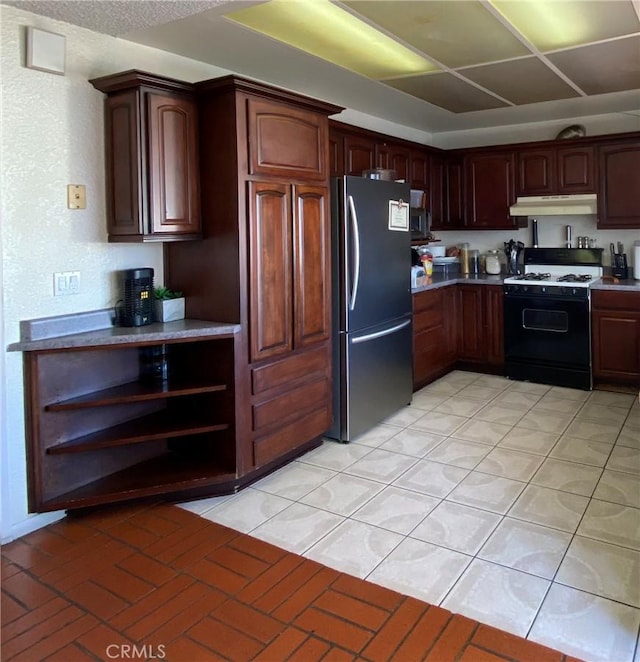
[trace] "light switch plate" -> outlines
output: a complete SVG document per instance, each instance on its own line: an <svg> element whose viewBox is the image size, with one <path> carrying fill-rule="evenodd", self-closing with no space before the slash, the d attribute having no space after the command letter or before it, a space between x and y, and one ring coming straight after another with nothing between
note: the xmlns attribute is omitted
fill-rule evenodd
<svg viewBox="0 0 640 662"><path fill-rule="evenodd" d="M68 192L68 209L86 209L86 185L75 185L71 184L67 186Z"/></svg>

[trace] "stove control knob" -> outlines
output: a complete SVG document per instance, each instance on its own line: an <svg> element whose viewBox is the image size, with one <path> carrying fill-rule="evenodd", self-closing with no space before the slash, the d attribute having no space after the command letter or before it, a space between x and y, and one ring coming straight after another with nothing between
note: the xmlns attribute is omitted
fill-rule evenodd
<svg viewBox="0 0 640 662"><path fill-rule="evenodd" d="M542 286L540 289L541 293L546 293L547 289L545 286Z"/></svg>

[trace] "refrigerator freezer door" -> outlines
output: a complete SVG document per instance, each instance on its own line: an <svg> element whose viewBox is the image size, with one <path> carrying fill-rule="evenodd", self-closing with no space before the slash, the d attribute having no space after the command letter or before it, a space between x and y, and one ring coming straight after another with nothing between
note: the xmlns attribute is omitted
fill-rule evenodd
<svg viewBox="0 0 640 662"><path fill-rule="evenodd" d="M334 309L340 331L351 331L366 328L406 314L411 311L410 268L411 264L410 241L410 232L389 230L389 201L402 199L408 201L410 194L410 185L355 177L347 177L334 180L333 198L334 250L333 255L339 258L334 265L334 284L339 284L339 301Z"/></svg>
<svg viewBox="0 0 640 662"><path fill-rule="evenodd" d="M342 441L351 441L411 402L412 396L412 321L410 316L405 316L381 325L349 334L341 333L334 349L334 424L327 436Z"/></svg>

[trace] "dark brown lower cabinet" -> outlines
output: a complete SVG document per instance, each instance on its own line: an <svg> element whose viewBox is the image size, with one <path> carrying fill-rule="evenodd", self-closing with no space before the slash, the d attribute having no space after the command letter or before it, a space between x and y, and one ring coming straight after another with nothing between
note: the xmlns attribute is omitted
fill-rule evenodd
<svg viewBox="0 0 640 662"><path fill-rule="evenodd" d="M502 285L458 284L458 320L459 324L458 337L458 360L463 363L476 364L484 369L494 372L501 370L504 363L503 320L503 298Z"/></svg>
<svg viewBox="0 0 640 662"><path fill-rule="evenodd" d="M303 441L321 436L331 426L331 346L328 341L309 349L281 359L251 366L251 412L253 447L253 466L259 468L299 448Z"/></svg>
<svg viewBox="0 0 640 662"><path fill-rule="evenodd" d="M234 352L237 334L158 343L145 342L25 352L26 417L29 512L84 508L112 502L169 494L185 496L230 491L237 476L236 407ZM169 364L168 378L164 380L147 369L164 356Z"/></svg>
<svg viewBox="0 0 640 662"><path fill-rule="evenodd" d="M416 293L413 297L414 323L414 391L445 374L455 367L495 373L502 372L504 361L503 330L503 294L501 285L471 284L464 283Z"/></svg>
<svg viewBox="0 0 640 662"><path fill-rule="evenodd" d="M592 295L592 355L594 384L602 383L627 384L640 387L640 292L605 291L593 290Z"/></svg>
<svg viewBox="0 0 640 662"><path fill-rule="evenodd" d="M429 383L451 370L456 360L455 331L456 326L455 285L416 293L413 297L413 328L414 338L413 343L414 391Z"/></svg>

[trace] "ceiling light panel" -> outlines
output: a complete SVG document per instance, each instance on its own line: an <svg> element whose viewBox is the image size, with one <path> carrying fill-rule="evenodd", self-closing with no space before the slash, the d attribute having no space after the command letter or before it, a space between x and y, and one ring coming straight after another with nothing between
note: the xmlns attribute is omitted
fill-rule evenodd
<svg viewBox="0 0 640 662"><path fill-rule="evenodd" d="M504 62L484 65L462 69L459 73L485 88L517 105L576 97L580 95L539 59L533 56Z"/></svg>
<svg viewBox="0 0 640 662"><path fill-rule="evenodd" d="M450 68L507 59L530 54L529 50L488 10L477 0L356 0L345 2L353 11L365 17L419 50Z"/></svg>
<svg viewBox="0 0 640 662"><path fill-rule="evenodd" d="M578 0L490 0L491 4L537 48L543 52L631 34L640 31L640 21L635 11L631 0L594 0L590 1Z"/></svg>
<svg viewBox="0 0 640 662"><path fill-rule="evenodd" d="M429 72L439 69L432 62L399 43L327 0L271 0L264 3L226 14L226 18L265 35L350 70L374 79Z"/></svg>
<svg viewBox="0 0 640 662"><path fill-rule="evenodd" d="M578 85L586 94L591 95L640 89L640 35L626 38L599 43L554 53L548 55L549 60Z"/></svg>
<svg viewBox="0 0 640 662"><path fill-rule="evenodd" d="M438 73L384 81L387 85L455 113L460 113L505 107L507 104L450 73Z"/></svg>

